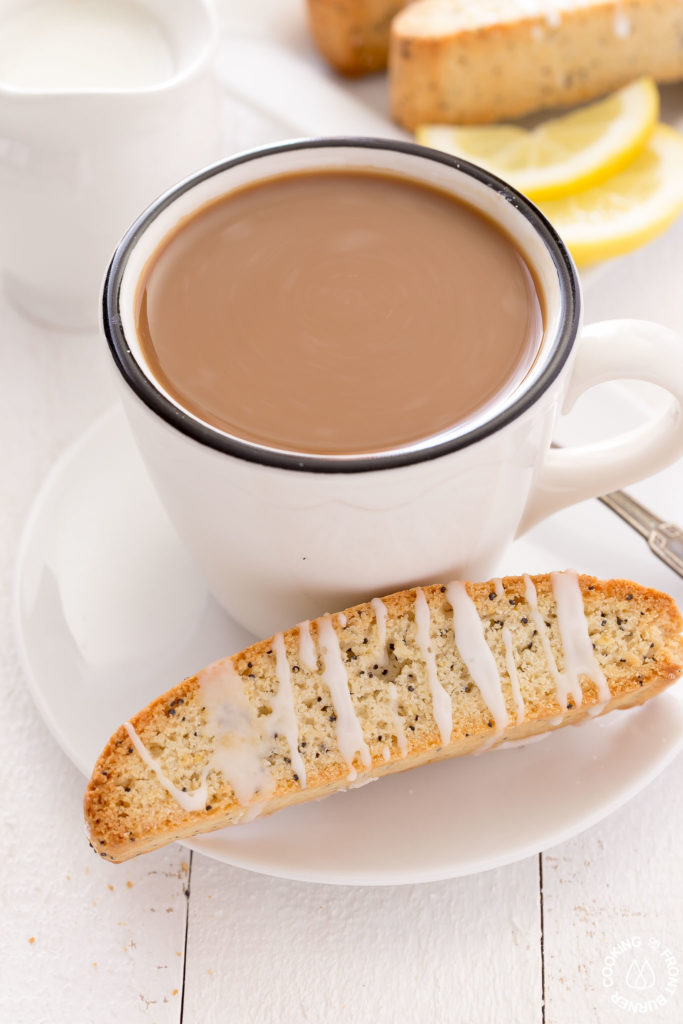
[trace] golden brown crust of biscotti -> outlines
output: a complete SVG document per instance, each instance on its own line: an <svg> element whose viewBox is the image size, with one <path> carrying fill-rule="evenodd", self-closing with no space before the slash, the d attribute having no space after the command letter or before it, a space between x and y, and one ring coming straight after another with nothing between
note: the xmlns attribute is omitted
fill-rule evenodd
<svg viewBox="0 0 683 1024"><path fill-rule="evenodd" d="M678 0L609 0L577 6L552 4L547 14L520 14L520 7L501 0L487 0L468 5L459 0L419 0L393 18L389 62L391 106L394 119L410 129L425 123L473 124L515 118L532 112L584 102L617 88L644 74L663 82L683 79L683 4Z"/></svg>
<svg viewBox="0 0 683 1024"><path fill-rule="evenodd" d="M591 711L601 713L640 704L670 685L683 670L683 621L671 597L624 580L603 582L584 575L579 580L588 630L596 659L609 683L611 699L601 707L596 684L581 676L582 705L562 708L526 597L523 576L503 579L503 594L492 582L465 585L483 624L486 642L497 663L509 722L497 741L521 739L584 719ZM455 646L446 587L438 584L423 589L431 615L431 636L440 680L450 695L454 713L450 743L443 745L433 714L424 664L416 639L415 589L386 597L388 659L386 672L377 656L378 621L372 604L359 605L331 618L345 660L353 702L372 760L364 780L441 759L470 753L491 742L492 715ZM85 796L85 815L92 847L103 857L118 862L168 843L249 819L249 807L242 807L220 773L210 774L206 809L185 812L164 789L133 748L128 731L121 726L98 759ZM349 769L336 744L335 707L320 672L309 672L301 660L299 630L285 632L284 643L295 686L299 749L306 761L307 787L301 788L285 739L275 732L269 762L275 787L260 809L265 814L348 787ZM211 752L212 738L202 733L205 718L200 684L196 675L157 699L130 721L141 741L181 788L194 789ZM252 706L268 705L278 688L272 637L230 658ZM551 647L560 670L564 659L550 576L532 577ZM507 671L502 638L503 625L512 636L523 699L523 718L518 722L511 679ZM405 734L405 754L387 716L387 679L394 683ZM314 621L310 631L315 640L319 629Z"/></svg>
<svg viewBox="0 0 683 1024"><path fill-rule="evenodd" d="M392 17L410 0L307 0L309 23L314 40L320 52L335 69L350 77L384 69L387 65L390 25Z"/></svg>

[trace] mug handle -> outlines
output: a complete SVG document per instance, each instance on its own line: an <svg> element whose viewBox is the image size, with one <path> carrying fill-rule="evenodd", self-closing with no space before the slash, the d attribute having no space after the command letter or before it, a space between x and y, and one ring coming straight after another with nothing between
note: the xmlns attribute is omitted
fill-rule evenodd
<svg viewBox="0 0 683 1024"><path fill-rule="evenodd" d="M566 449L549 449L532 485L531 494L517 532L517 537L546 517L569 505L613 491L658 472L683 455L683 339L667 327L644 321L623 319L598 323L585 328L582 333L562 411L568 413L580 395L593 386L617 379L643 380L657 385L670 393L675 401L666 403L664 412L652 418L649 422L612 439Z"/></svg>

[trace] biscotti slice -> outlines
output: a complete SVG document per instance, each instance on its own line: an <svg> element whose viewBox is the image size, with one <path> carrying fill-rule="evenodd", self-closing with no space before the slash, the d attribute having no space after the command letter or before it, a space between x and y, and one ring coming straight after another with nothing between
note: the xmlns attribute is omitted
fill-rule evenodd
<svg viewBox="0 0 683 1024"><path fill-rule="evenodd" d="M307 0L310 29L317 47L332 66L346 75L355 76L385 68L387 64L390 25L392 17L410 0Z"/></svg>
<svg viewBox="0 0 683 1024"><path fill-rule="evenodd" d="M396 121L412 129L423 123L481 123L513 118L536 111L579 103L609 92L644 74L663 82L683 79L683 3L679 0L556 0L518 3L513 0L418 0L396 16L392 24L390 59L391 108Z"/></svg>
<svg viewBox="0 0 683 1024"><path fill-rule="evenodd" d="M256 816L329 794L353 784L441 759L472 753L508 740L518 740L618 708L636 706L668 686L683 669L682 619L671 597L626 581L602 582L570 572L533 577L514 577L477 584L453 583L409 590L305 623L206 668L152 703L117 731L98 760L85 796L85 815L92 847L103 857L118 862L178 839L251 820Z"/></svg>

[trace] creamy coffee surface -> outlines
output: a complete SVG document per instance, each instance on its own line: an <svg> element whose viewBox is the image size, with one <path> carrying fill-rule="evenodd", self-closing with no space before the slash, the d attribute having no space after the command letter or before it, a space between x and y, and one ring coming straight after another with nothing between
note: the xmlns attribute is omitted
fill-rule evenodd
<svg viewBox="0 0 683 1024"><path fill-rule="evenodd" d="M247 187L209 205L184 222L151 258L140 284L137 299L137 325L143 353L154 377L178 403L202 420L234 436L274 448L310 454L359 454L396 449L447 431L515 389L528 372L539 349L543 328L541 305L529 269L514 245L497 227L469 207L436 190L377 173L334 171L296 174Z"/></svg>

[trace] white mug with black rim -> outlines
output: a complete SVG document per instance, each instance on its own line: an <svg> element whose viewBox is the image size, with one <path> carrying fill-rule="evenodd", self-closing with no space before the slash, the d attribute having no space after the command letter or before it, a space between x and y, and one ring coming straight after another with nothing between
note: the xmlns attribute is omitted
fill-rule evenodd
<svg viewBox="0 0 683 1024"><path fill-rule="evenodd" d="M622 487L661 469L683 455L683 342L667 328L642 321L615 320L582 329L580 288L572 259L551 226L527 199L486 171L435 151L392 140L342 138L296 141L248 152L210 167L184 181L151 205L128 231L111 261L102 296L103 329L115 364L123 402L141 454L173 524L202 571L210 590L238 623L263 636L302 620L407 586L449 579L487 579L509 542L543 518L568 505ZM511 394L448 431L393 450L364 454L320 455L257 444L223 432L184 409L155 378L144 356L136 328L136 294L145 266L179 222L232 191L279 175L357 168L408 179L450 194L484 214L516 242L542 291L546 316L540 351L531 370ZM556 417L592 386L616 378L650 381L669 393L658 416L619 437L559 451L550 448Z"/></svg>

